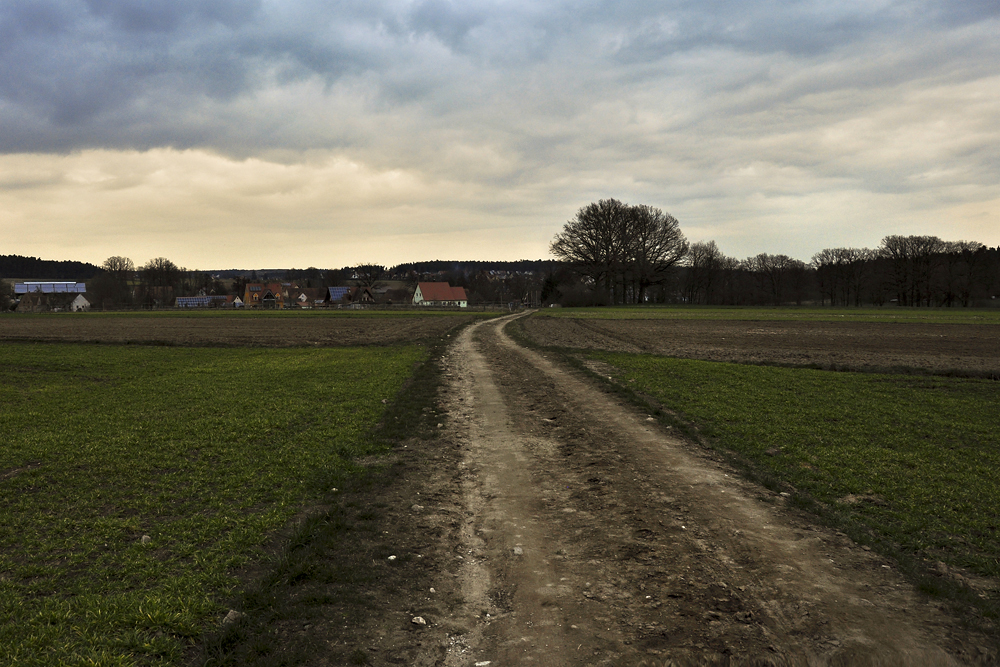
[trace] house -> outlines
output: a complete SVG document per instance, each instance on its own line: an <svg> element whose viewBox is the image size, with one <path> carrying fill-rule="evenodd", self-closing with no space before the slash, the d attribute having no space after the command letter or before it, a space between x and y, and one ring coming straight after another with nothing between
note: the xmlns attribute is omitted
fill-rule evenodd
<svg viewBox="0 0 1000 667"><path fill-rule="evenodd" d="M281 309L285 307L285 291L280 283L263 284L265 283L247 283L245 289L243 300L243 306L247 308Z"/></svg>
<svg viewBox="0 0 1000 667"><path fill-rule="evenodd" d="M375 294L372 288L364 286L356 286L352 287L331 287L327 288L327 294L323 304L330 306L357 308L372 305L376 302Z"/></svg>
<svg viewBox="0 0 1000 667"><path fill-rule="evenodd" d="M310 308L323 305L327 292L326 288L298 288L294 286L290 288L286 303L289 307Z"/></svg>
<svg viewBox="0 0 1000 667"><path fill-rule="evenodd" d="M200 296L180 297L176 297L175 306L189 308L196 307L235 307L235 301L239 299L233 295L198 295Z"/></svg>
<svg viewBox="0 0 1000 667"><path fill-rule="evenodd" d="M440 306L467 307L467 296L463 287L452 287L449 283L441 282L419 282L414 293L413 300L413 305L430 306Z"/></svg>
<svg viewBox="0 0 1000 667"><path fill-rule="evenodd" d="M363 286L360 286L351 288L350 299L352 307L360 307L368 305L373 305L376 301L375 294L371 287Z"/></svg>
<svg viewBox="0 0 1000 667"><path fill-rule="evenodd" d="M19 298L17 309L20 312L56 312L66 310L74 312L90 309L91 299L86 298L86 283L71 281L26 281L14 283L14 295Z"/></svg>
<svg viewBox="0 0 1000 667"><path fill-rule="evenodd" d="M325 305L332 306L340 306L349 303L350 299L350 287L329 287L324 302Z"/></svg>
<svg viewBox="0 0 1000 667"><path fill-rule="evenodd" d="M67 309L72 312L78 312L90 310L91 302L86 298L85 294L77 293L73 299L68 303Z"/></svg>
<svg viewBox="0 0 1000 667"><path fill-rule="evenodd" d="M22 292L16 310L20 312L30 312L34 313L67 311L74 312L86 311L90 309L92 298L84 293L58 291L53 292L38 290L34 290L26 292Z"/></svg>

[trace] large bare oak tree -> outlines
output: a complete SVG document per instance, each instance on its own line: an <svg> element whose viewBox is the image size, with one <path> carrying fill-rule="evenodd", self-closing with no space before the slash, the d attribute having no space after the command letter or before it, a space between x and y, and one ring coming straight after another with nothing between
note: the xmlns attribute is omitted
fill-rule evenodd
<svg viewBox="0 0 1000 667"><path fill-rule="evenodd" d="M670 271L687 253L688 245L676 219L657 208L643 205L631 206L615 199L605 199L581 208L550 244L550 251L560 260L571 264L588 279L595 289L605 290L612 303L643 303L649 288L662 283L668 278Z"/></svg>

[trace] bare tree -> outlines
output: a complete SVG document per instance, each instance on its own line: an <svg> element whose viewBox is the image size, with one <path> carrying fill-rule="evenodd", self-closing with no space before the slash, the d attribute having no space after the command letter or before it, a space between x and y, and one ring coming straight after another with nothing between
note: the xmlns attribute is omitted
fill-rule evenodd
<svg viewBox="0 0 1000 667"><path fill-rule="evenodd" d="M720 272L722 265L723 255L714 240L706 242L698 242L691 244L686 258L687 271L686 278L685 293L688 303L697 304L705 304L714 303L715 293L719 288Z"/></svg>
<svg viewBox="0 0 1000 667"><path fill-rule="evenodd" d="M374 289L382 285L381 280L386 271L384 266L373 264L362 264L354 268L356 286Z"/></svg>
<svg viewBox="0 0 1000 667"><path fill-rule="evenodd" d="M828 297L831 306L837 305L841 280L839 249L824 249L812 256L811 265L816 271L819 291L823 304Z"/></svg>
<svg viewBox="0 0 1000 667"><path fill-rule="evenodd" d="M744 265L745 269L754 276L757 284L757 302L770 302L774 305L779 305L788 299L790 289L794 288L796 302L801 303L804 284L806 265L799 260L793 259L785 255L773 255L762 253L745 260Z"/></svg>
<svg viewBox="0 0 1000 667"><path fill-rule="evenodd" d="M135 267L133 261L127 257L117 256L113 256L106 259L102 265L103 269L117 279L125 281L135 276Z"/></svg>
<svg viewBox="0 0 1000 667"><path fill-rule="evenodd" d="M150 260L141 267L138 272L147 305L156 303L165 304L169 302L182 277L182 269L168 259L161 257Z"/></svg>
<svg viewBox="0 0 1000 667"><path fill-rule="evenodd" d="M671 215L651 206L639 205L630 208L627 236L625 244L626 254L625 258L626 270L630 272L638 289L634 293L636 303L645 303L647 289L652 286L664 283L675 265L683 259L688 251L688 243L679 226L679 222Z"/></svg>
<svg viewBox="0 0 1000 667"><path fill-rule="evenodd" d="M867 283L871 276L872 270L871 261L877 253L867 248L834 248L823 250L812 257L811 265L816 270L822 299L829 297L831 305L861 305Z"/></svg>
<svg viewBox="0 0 1000 667"><path fill-rule="evenodd" d="M633 302L640 303L645 300L648 288L664 282L672 269L686 254L688 245L676 219L657 208L646 206L630 206L614 199L598 201L580 209L575 218L565 224L562 233L558 234L550 245L550 250L558 259L569 263L590 282L593 289L605 291L613 303Z"/></svg>
<svg viewBox="0 0 1000 667"><path fill-rule="evenodd" d="M560 260L570 263L593 283L593 287L604 290L610 295L614 293L615 271L620 263L628 206L615 199L598 201L578 210L575 218L564 225L563 232L557 235L550 245L551 252Z"/></svg>
<svg viewBox="0 0 1000 667"><path fill-rule="evenodd" d="M103 299L109 299L115 304L127 304L132 301L133 291L131 284L136 276L136 269L132 260L126 257L118 256L113 256L108 258L103 262L102 267L108 277L108 281L104 281Z"/></svg>
<svg viewBox="0 0 1000 667"><path fill-rule="evenodd" d="M936 236L906 236L892 235L884 238L879 249L881 255L890 260L893 270L893 285L900 305L931 305L932 293L932 280L935 264L947 247L946 243Z"/></svg>
<svg viewBox="0 0 1000 667"><path fill-rule="evenodd" d="M971 304L976 285L983 282L981 275L984 263L986 246L978 242L960 241L947 243L941 268L942 273L939 286L942 305L951 306L957 303L966 308Z"/></svg>

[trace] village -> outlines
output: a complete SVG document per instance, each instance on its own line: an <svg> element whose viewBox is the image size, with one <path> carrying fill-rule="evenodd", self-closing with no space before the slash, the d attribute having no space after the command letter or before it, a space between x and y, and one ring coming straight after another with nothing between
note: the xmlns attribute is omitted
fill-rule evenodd
<svg viewBox="0 0 1000 667"><path fill-rule="evenodd" d="M368 308L376 305L461 308L468 308L468 297L464 288L444 282L418 282L412 290L404 286L381 285L365 286L300 287L292 282L251 282L245 284L242 294L209 294L203 293L192 296L172 296L173 288L148 288L148 306L155 308L218 308L280 310L326 308ZM14 310L18 312L81 312L105 309L99 297L88 290L86 282L68 281L24 281L14 283Z"/></svg>

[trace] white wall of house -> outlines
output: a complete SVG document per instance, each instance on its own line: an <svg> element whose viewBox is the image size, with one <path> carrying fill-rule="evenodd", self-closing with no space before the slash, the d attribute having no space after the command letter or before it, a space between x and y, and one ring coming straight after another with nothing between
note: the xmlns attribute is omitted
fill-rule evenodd
<svg viewBox="0 0 1000 667"><path fill-rule="evenodd" d="M91 304L82 294L78 294L69 304L69 310L72 312L76 312L88 310Z"/></svg>

